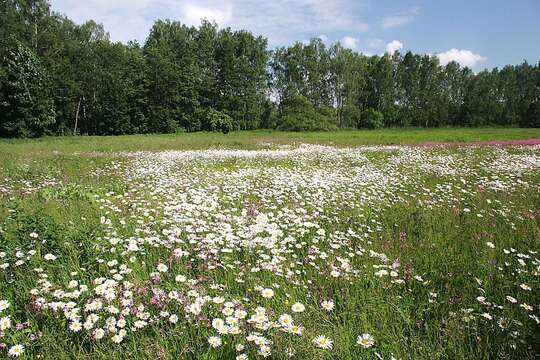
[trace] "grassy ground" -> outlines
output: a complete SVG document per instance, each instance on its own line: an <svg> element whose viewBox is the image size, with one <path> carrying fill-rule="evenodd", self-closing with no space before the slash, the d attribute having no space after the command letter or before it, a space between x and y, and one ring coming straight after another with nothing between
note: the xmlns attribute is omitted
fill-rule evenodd
<svg viewBox="0 0 540 360"><path fill-rule="evenodd" d="M183 134L110 136L106 137L89 136L81 137L49 137L33 140L0 140L0 154L22 154L58 151L67 153L78 152L105 151L136 151L145 150L154 151L174 149L199 149L217 147L254 149L260 147L261 143L270 142L278 144L320 143L341 146L349 146L387 144L414 144L426 142L463 142L497 140L511 140L540 138L540 129L532 128L462 128L412 129L390 129L367 131L312 132L299 133L295 132L255 131L236 132L225 135L217 133L207 133L203 132Z"/></svg>
<svg viewBox="0 0 540 360"><path fill-rule="evenodd" d="M540 291L540 223L540 151L539 147L401 148L342 149L338 147L297 147L298 142L344 145L540 138L537 129L441 129L311 134L253 132L224 135L196 134L110 137L56 138L0 142L0 301L0 317L0 358L17 344L25 346L21 358L58 359L224 359L261 358L268 352L271 359L536 359L540 353ZM117 154L121 150L199 149L217 147L250 151L225 151ZM323 349L313 341L323 335L331 340L331 348ZM368 333L375 341L363 347L356 338ZM212 347L207 340L219 338L221 345ZM323 309L322 302L333 302L333 309ZM264 143L297 144L286 148Z"/></svg>

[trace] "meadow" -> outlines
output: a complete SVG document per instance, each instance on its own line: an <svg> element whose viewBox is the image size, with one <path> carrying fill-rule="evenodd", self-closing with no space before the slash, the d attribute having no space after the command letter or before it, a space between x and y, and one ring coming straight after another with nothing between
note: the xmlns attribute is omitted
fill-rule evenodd
<svg viewBox="0 0 540 360"><path fill-rule="evenodd" d="M323 133L286 133L259 131L219 135L210 133L108 137L74 137L27 140L0 140L0 356L33 359L448 359L534 359L540 356L540 145L440 146L433 143L540 139L539 129L461 129L350 131ZM410 146L430 142L429 146Z"/></svg>

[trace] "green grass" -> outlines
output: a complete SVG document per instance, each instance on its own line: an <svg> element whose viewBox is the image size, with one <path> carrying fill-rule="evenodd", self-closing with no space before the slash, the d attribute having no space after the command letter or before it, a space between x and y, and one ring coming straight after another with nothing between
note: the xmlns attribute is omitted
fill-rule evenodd
<svg viewBox="0 0 540 360"><path fill-rule="evenodd" d="M218 153L212 159L180 153L169 159L155 154L131 156L115 152L127 150L201 149L219 147L235 149L267 148L266 143L296 145L303 143L332 144L339 147L369 144L410 144L422 142L472 141L539 138L537 129L483 129L394 130L323 133L283 133L258 131L224 135L208 133L111 137L49 138L0 142L0 262L10 266L0 268L0 300L8 300L12 306L0 313L0 317L10 315L13 325L0 339L0 343L25 345L24 359L234 359L239 354L234 347L241 342L250 359L260 358L255 345L245 340L248 332L258 331L271 341L272 359L288 359L287 349L294 349L296 359L372 359L377 357L404 359L536 359L539 353L540 325L529 315L540 316L540 150L536 147L424 148L340 150L336 148L254 157L224 157ZM89 331L72 332L64 312L39 307L38 297L48 303L72 301L82 314L88 301L95 298L96 278L111 278L126 268L131 270L121 276L132 285L134 308L143 303L153 322L134 332L135 314L126 315L128 333L120 345L111 342L111 334L96 342ZM213 350L206 340L218 333L208 325L214 317L226 318L218 304L205 304L200 315L185 318L195 290L201 296L221 296L252 315L257 305L265 308L271 320L276 321L281 314L289 314L305 328L301 337L275 329L259 330L241 320L243 335L221 335L224 345ZM152 290L179 291L182 300L152 303ZM355 343L357 335L369 332L376 340L374 347L363 349ZM332 350L316 349L311 340L321 334L333 339ZM60 298L53 291L71 292L82 283L91 289L76 296ZM331 298L336 304L331 313L321 309L320 302ZM162 310L180 316L175 325L159 315ZM258 286L274 289L274 298L263 298ZM304 313L293 313L290 306L298 301L306 306ZM190 253L175 260L172 252L176 247ZM155 282L158 263L169 267ZM183 275L196 282L176 282L175 275ZM381 269L398 272L396 276L375 274ZM101 309L99 324L112 315ZM129 242L137 243L138 249L125 252ZM15 331L14 324L28 320L29 324ZM45 260L48 253L56 255L57 260ZM123 308L117 297L110 304ZM507 300L507 295L517 299L516 305ZM0 348L0 358L5 357L7 349Z"/></svg>
<svg viewBox="0 0 540 360"><path fill-rule="evenodd" d="M540 129L536 128L444 128L424 129L408 128L402 129L368 130L328 132L283 132L259 130L255 131L234 132L226 135L206 132L157 135L95 136L69 137L48 137L30 140L0 140L0 154L7 156L11 154L22 154L58 151L70 153L75 152L88 152L135 151L146 150L153 151L177 149L199 149L216 147L239 148L251 149L260 147L262 143L287 144L309 143L332 144L338 146L348 146L390 144L414 144L426 142L460 142L500 140L540 139Z"/></svg>

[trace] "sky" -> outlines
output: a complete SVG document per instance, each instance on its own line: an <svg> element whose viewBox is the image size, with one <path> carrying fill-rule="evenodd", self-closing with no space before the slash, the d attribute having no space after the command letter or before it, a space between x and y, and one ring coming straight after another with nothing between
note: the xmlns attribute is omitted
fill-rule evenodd
<svg viewBox="0 0 540 360"><path fill-rule="evenodd" d="M53 10L66 15L79 24L91 19L104 25L112 40L124 42L137 39L142 45L155 19L166 19L177 20L189 25L198 25L203 18L214 21L221 27L230 27L234 29L245 29L268 38L269 47L286 46L298 41L306 41L317 36L329 44L339 41L345 46L368 55L399 51L403 53L409 50L421 54L437 55L443 64L453 60L476 71L524 62L537 63L540 59L540 0L393 0L171 0L51 0Z"/></svg>

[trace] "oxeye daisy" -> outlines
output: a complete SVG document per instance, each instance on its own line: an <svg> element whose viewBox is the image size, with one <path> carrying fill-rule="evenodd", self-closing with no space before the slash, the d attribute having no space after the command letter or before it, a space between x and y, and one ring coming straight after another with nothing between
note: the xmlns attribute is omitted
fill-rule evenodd
<svg viewBox="0 0 540 360"><path fill-rule="evenodd" d="M292 325L288 330L289 333L296 335L302 335L304 328L302 326L296 325Z"/></svg>
<svg viewBox="0 0 540 360"><path fill-rule="evenodd" d="M364 348L369 348L373 346L375 342L375 339L369 334L365 333L357 337L357 344Z"/></svg>
<svg viewBox="0 0 540 360"><path fill-rule="evenodd" d="M224 327L225 323L222 318L214 318L212 321L212 327L215 329L219 329L223 327Z"/></svg>
<svg viewBox="0 0 540 360"><path fill-rule="evenodd" d="M146 326L147 324L147 322L142 320L138 320L134 322L134 326L136 329L140 329Z"/></svg>
<svg viewBox="0 0 540 360"><path fill-rule="evenodd" d="M247 312L243 310L235 310L234 315L236 318L241 319L245 318L247 316Z"/></svg>
<svg viewBox="0 0 540 360"><path fill-rule="evenodd" d="M481 316L489 320L491 320L494 318L488 313L482 313Z"/></svg>
<svg viewBox="0 0 540 360"><path fill-rule="evenodd" d="M94 339L98 340L103 338L105 334L105 331L101 328L99 328L94 330L93 335Z"/></svg>
<svg viewBox="0 0 540 360"><path fill-rule="evenodd" d="M1 312L9 308L10 305L9 301L5 300L1 300L0 303L0 312Z"/></svg>
<svg viewBox="0 0 540 360"><path fill-rule="evenodd" d="M268 345L264 345L264 344L259 347L257 354L263 356L263 357L267 357L271 355L271 349Z"/></svg>
<svg viewBox="0 0 540 360"><path fill-rule="evenodd" d="M326 300L321 302L321 306L324 310L328 311L332 311L334 308L334 302L331 300Z"/></svg>
<svg viewBox="0 0 540 360"><path fill-rule="evenodd" d="M176 314L172 314L171 316L170 314L169 321L170 323L175 324L178 322L178 316Z"/></svg>
<svg viewBox="0 0 540 360"><path fill-rule="evenodd" d="M0 319L0 330L3 331L11 327L11 320L9 316L7 316Z"/></svg>
<svg viewBox="0 0 540 360"><path fill-rule="evenodd" d="M123 337L117 334L115 335L110 339L113 341L113 342L118 344L122 342L123 341Z"/></svg>
<svg viewBox="0 0 540 360"><path fill-rule="evenodd" d="M79 332L82 328L82 324L78 321L74 321L70 323L69 328L71 331L75 332Z"/></svg>
<svg viewBox="0 0 540 360"><path fill-rule="evenodd" d="M531 287L526 284L522 283L524 284L520 284L520 286L523 290L530 291L531 291Z"/></svg>
<svg viewBox="0 0 540 360"><path fill-rule="evenodd" d="M19 357L24 351L24 347L21 345L13 345L8 351L8 356L13 357Z"/></svg>
<svg viewBox="0 0 540 360"><path fill-rule="evenodd" d="M225 316L231 316L234 312L235 311L231 308L227 307L223 309L222 312Z"/></svg>
<svg viewBox="0 0 540 360"><path fill-rule="evenodd" d="M58 258L54 255L49 253L44 256L45 261L46 260L49 261L53 261L57 259Z"/></svg>
<svg viewBox="0 0 540 360"><path fill-rule="evenodd" d="M332 349L333 345L333 341L329 338L323 335L320 335L316 337L311 341L314 343L315 347L316 346L323 349Z"/></svg>
<svg viewBox="0 0 540 360"><path fill-rule="evenodd" d="M303 304L299 303L296 303L291 306L291 310L294 312L303 312L305 310L305 306Z"/></svg>
<svg viewBox="0 0 540 360"><path fill-rule="evenodd" d="M290 315L286 314L284 314L280 316L278 320L280 325L284 327L290 327L293 323L293 319Z"/></svg>
<svg viewBox="0 0 540 360"><path fill-rule="evenodd" d="M209 343L211 347L216 348L220 347L222 345L222 341L220 337L216 336L211 336L213 337L208 338L208 343Z"/></svg>
<svg viewBox="0 0 540 360"><path fill-rule="evenodd" d="M211 300L216 304L221 304L226 300L222 297L218 296L216 297L215 297Z"/></svg>
<svg viewBox="0 0 540 360"><path fill-rule="evenodd" d="M159 263L157 266L157 270L160 272L164 273L168 271L168 269L167 265L163 264L164 263Z"/></svg>
<svg viewBox="0 0 540 360"><path fill-rule="evenodd" d="M126 320L123 318L122 318L118 320L116 324L118 327L123 328L126 326Z"/></svg>

